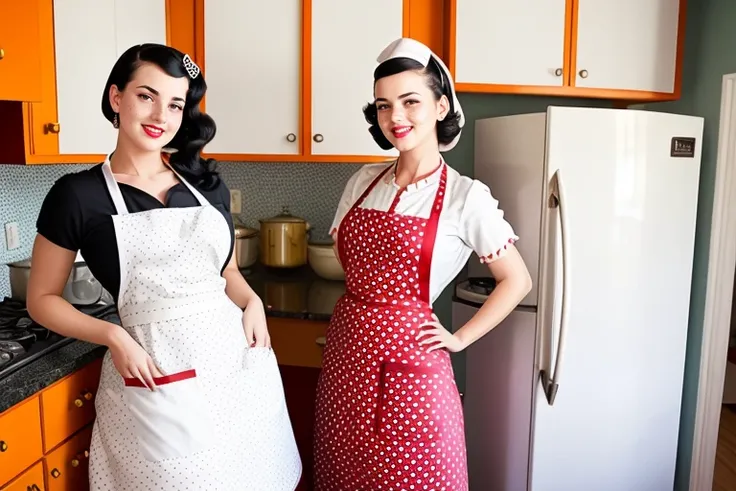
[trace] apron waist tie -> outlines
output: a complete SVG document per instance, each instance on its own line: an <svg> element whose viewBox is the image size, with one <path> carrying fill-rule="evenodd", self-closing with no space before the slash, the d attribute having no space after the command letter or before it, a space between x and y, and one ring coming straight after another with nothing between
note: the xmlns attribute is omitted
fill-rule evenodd
<svg viewBox="0 0 736 491"><path fill-rule="evenodd" d="M123 306L119 309L122 326L128 327L148 324L154 322L168 321L197 314L221 307L225 301L230 301L223 289L214 291L173 298L161 298Z"/></svg>
<svg viewBox="0 0 736 491"><path fill-rule="evenodd" d="M389 299L384 298L376 299L366 298L355 294L347 290L344 296L351 301L358 304L380 308L403 310L412 310L433 311L432 306L426 302L419 300L411 300Z"/></svg>

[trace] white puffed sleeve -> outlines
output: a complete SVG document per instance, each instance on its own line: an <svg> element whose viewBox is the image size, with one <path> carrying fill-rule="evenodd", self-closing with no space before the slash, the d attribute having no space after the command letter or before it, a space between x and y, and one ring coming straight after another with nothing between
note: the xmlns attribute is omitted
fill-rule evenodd
<svg viewBox="0 0 736 491"><path fill-rule="evenodd" d="M461 216L459 227L459 231L463 239L474 251L483 263L488 263L502 257L508 246L519 239L512 227L506 220L503 212L499 207L499 203L492 195L489 188L479 180L474 180L467 195Z"/></svg>
<svg viewBox="0 0 736 491"><path fill-rule="evenodd" d="M364 172L363 167L351 176L346 184L339 202L338 203L334 218L330 230L330 235L334 236L342 220L354 203L357 198L355 194L360 175Z"/></svg>

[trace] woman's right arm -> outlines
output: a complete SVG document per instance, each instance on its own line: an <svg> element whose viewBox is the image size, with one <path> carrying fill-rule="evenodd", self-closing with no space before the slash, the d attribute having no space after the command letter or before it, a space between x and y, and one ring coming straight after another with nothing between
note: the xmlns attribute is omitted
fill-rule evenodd
<svg viewBox="0 0 736 491"><path fill-rule="evenodd" d="M155 387L153 377L160 377L161 373L154 364L150 357L121 326L99 319L81 312L63 298L62 293L69 276L77 253L56 245L38 233L35 240L32 256L30 278L28 283L26 304L28 312L32 319L48 329L61 335L109 347L116 368L123 377L136 377L151 389Z"/></svg>

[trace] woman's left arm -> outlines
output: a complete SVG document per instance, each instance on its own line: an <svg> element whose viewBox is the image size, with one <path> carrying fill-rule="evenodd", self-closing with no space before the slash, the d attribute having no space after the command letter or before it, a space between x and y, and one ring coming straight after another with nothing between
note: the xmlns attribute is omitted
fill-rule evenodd
<svg viewBox="0 0 736 491"><path fill-rule="evenodd" d="M526 266L516 247L510 245L502 257L488 264L491 273L496 282L496 286L476 314L463 326L453 334L459 340L462 350L483 336L505 319L530 291L532 286L532 281Z"/></svg>
<svg viewBox="0 0 736 491"><path fill-rule="evenodd" d="M247 341L249 346L264 347L270 347L270 337L268 332L263 302L250 286L238 268L234 252L223 272L223 276L226 281L226 293L231 300L243 310L243 325Z"/></svg>
<svg viewBox="0 0 736 491"><path fill-rule="evenodd" d="M514 308L519 304L531 289L532 281L526 266L516 247L508 244L506 252L503 256L488 264L491 273L496 282L496 286L476 314L464 325L454 333L450 332L439 323L439 319L433 315L433 321L423 324L430 329L422 330L418 337L422 345L429 345L428 352L441 348L445 348L452 352L462 351L494 328L511 313Z"/></svg>

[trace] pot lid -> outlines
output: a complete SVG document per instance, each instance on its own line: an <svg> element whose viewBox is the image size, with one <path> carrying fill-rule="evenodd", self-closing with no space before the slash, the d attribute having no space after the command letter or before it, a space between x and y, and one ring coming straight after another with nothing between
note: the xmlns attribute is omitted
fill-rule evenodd
<svg viewBox="0 0 736 491"><path fill-rule="evenodd" d="M258 230L239 224L234 225L234 232L235 238L248 238L254 236L258 234Z"/></svg>
<svg viewBox="0 0 736 491"><path fill-rule="evenodd" d="M302 218L294 216L289 213L288 208L284 206L281 213L275 216L265 219L258 220L262 223L306 223L306 221Z"/></svg>

